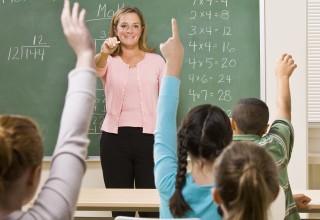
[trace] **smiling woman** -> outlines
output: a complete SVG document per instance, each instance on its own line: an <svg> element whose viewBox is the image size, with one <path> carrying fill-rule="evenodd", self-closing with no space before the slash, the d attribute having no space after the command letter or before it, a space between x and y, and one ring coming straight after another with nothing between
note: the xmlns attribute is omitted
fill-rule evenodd
<svg viewBox="0 0 320 220"><path fill-rule="evenodd" d="M106 115L101 129L102 133L100 143L100 156L104 179L106 188L149 188L155 188L153 168L154 168L153 155L154 132L155 128L156 112L160 83L164 70L164 60L160 55L153 53L156 49L148 47L147 42L147 27L143 16L140 10L134 7L123 7L118 10L112 18L110 26L110 36L104 42L101 47L101 51L96 55L95 60L97 74L102 80L106 98ZM134 212L129 213L125 212L113 212L113 218L120 215L131 216L135 216ZM139 212L140 217L158 217L159 213L145 213Z"/></svg>

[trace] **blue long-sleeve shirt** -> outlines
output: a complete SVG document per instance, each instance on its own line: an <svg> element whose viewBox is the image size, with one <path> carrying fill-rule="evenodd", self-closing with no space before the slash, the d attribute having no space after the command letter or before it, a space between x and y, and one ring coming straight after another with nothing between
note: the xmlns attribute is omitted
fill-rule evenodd
<svg viewBox="0 0 320 220"><path fill-rule="evenodd" d="M177 153L177 134L176 117L179 98L179 94L180 80L175 77L164 77L161 85L158 103L157 118L155 135L154 154L155 166L154 170L155 176L155 183L160 195L160 218L173 218L169 208L169 201L175 190L176 175L178 166ZM211 190L215 185L198 185L195 183L191 173L187 173L185 185L183 186L182 193L185 200L188 203L192 210L185 213L185 218L199 218L203 220L211 220L222 219L217 211L217 206L214 202Z"/></svg>

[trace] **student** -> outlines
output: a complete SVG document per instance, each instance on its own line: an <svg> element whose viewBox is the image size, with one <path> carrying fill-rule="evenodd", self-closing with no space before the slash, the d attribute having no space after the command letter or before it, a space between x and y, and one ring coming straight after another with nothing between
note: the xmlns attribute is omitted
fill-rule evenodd
<svg viewBox="0 0 320 220"><path fill-rule="evenodd" d="M160 45L161 52L166 60L166 67L165 76L162 83L159 97L154 149L155 171L155 181L160 197L160 218L171 218L175 217L194 218L199 218L203 220L222 219L218 213L217 207L212 198L211 189L214 185L213 172L213 165L215 160L226 146L232 141L232 130L229 118L224 111L217 107L208 104L198 106L192 109L187 115L180 126L177 134L176 125L176 117L179 98L179 88L180 82L179 77L183 59L184 49L180 41L176 22L173 18L172 23L172 30L173 36L166 42ZM187 173L187 159L188 155L191 157L192 169L191 173Z"/></svg>
<svg viewBox="0 0 320 220"><path fill-rule="evenodd" d="M156 119L156 110L160 86L165 64L164 60L160 55L153 53L156 49L150 48L147 44L147 26L141 11L135 7L122 7L114 15L111 21L110 28L110 37L106 39L102 45L101 50L95 57L95 61L97 72L97 76L101 78L105 92L106 104L106 115L102 127L102 133L100 141L100 156L104 180L106 188L155 188L153 168L154 170L153 154L154 134ZM131 216L135 216L135 212L112 212L113 218L120 215ZM160 213L139 212L140 217L158 217Z"/></svg>
<svg viewBox="0 0 320 220"><path fill-rule="evenodd" d="M61 18L63 30L67 40L77 57L76 68L69 73L69 84L64 108L61 120L59 135L51 163L50 175L31 208L22 212L22 207L30 202L34 196L39 183L43 153L43 143L39 129L33 120L25 116L11 115L0 115L0 219L29 219L36 219L40 220L49 219L69 220L73 218L82 179L86 169L85 158L87 154L87 147L89 142L87 135L95 101L95 94L96 76L93 68L94 46L91 36L84 22L85 10L78 12L80 4L74 3L71 14L69 0L65 0Z"/></svg>
<svg viewBox="0 0 320 220"><path fill-rule="evenodd" d="M300 219L292 193L288 177L288 173L287 170L293 148L294 135L291 123L291 101L289 79L297 65L294 62L291 55L287 54L282 54L277 62L275 71L278 85L277 90L277 112L276 119L272 124L269 131L267 132L268 128L269 112L267 105L261 100L253 98L249 98L241 99L235 106L232 113L232 126L234 134L233 139L235 141L253 141L271 153L279 171L279 184L283 187L286 197L286 215L285 219L295 220L296 219Z"/></svg>
<svg viewBox="0 0 320 220"><path fill-rule="evenodd" d="M213 191L214 200L221 208L223 212L223 218L226 220L268 220L269 218L268 212L271 204L277 196L279 191L278 175L277 168L271 156L266 150L251 142L244 142L234 142L225 149L216 161L215 168L215 181L216 185ZM278 215L277 219L281 219Z"/></svg>

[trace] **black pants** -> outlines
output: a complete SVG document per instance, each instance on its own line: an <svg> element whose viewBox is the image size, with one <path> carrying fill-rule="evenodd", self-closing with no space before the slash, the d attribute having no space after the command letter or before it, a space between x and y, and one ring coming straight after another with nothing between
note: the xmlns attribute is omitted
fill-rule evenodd
<svg viewBox="0 0 320 220"><path fill-rule="evenodd" d="M153 168L154 169L153 153L154 135L142 133L142 128L126 127L119 127L117 134L102 132L100 143L100 154L104 180L106 188L155 188ZM139 217L159 217L159 212L139 212ZM112 212L112 217L121 216L135 216L135 212Z"/></svg>

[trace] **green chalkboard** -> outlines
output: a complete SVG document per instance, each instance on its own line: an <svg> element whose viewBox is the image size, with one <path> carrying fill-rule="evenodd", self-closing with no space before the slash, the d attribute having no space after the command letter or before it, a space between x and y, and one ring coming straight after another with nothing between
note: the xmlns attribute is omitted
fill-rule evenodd
<svg viewBox="0 0 320 220"><path fill-rule="evenodd" d="M149 45L157 48L159 54L159 43L166 41L171 33L171 17L176 18L179 25L181 38L185 47L185 56L182 74L181 96L178 117L178 122L189 109L196 105L204 103L212 103L220 106L230 115L232 107L237 100L242 97L260 97L260 27L259 0L79 0L80 5L87 10L86 22L93 36L97 51L108 34L110 19L117 9L124 5L136 6L141 9L147 22ZM58 133L59 123L67 87L67 73L74 67L75 57L68 45L63 35L60 23L60 16L63 0L0 0L0 25L1 29L0 42L0 114L20 114L27 115L35 119L39 124L45 140L45 156L51 156ZM96 104L89 135L91 141L89 152L89 156L99 156L100 127L105 114L105 101L102 83L98 79Z"/></svg>

